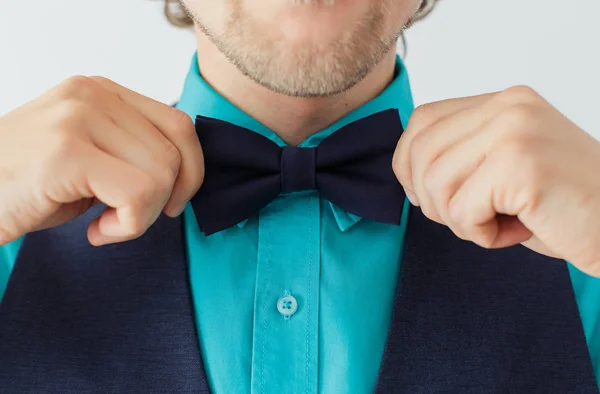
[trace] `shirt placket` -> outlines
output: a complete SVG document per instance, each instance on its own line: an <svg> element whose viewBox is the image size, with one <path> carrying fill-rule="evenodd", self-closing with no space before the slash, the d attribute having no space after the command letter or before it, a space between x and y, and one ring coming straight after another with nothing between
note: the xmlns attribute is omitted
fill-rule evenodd
<svg viewBox="0 0 600 394"><path fill-rule="evenodd" d="M316 393L318 389L318 334L320 255L320 207L318 195L314 191L280 196L260 212L258 226L258 246L252 357L251 392L256 394L275 393Z"/></svg>

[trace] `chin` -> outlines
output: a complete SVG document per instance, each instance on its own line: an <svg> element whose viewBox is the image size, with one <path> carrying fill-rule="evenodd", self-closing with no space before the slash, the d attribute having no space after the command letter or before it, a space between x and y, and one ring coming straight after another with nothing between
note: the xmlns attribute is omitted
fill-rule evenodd
<svg viewBox="0 0 600 394"><path fill-rule="evenodd" d="M298 5L282 0L219 0L217 4L222 4L222 20L215 14L200 13L199 24L206 27L203 31L227 58L233 64L244 74L256 82L274 91L291 96L312 97L323 97L344 92L362 80L392 49L396 43L401 28L410 15L407 5L418 5L419 0L339 0L330 5L325 2L308 2Z"/></svg>

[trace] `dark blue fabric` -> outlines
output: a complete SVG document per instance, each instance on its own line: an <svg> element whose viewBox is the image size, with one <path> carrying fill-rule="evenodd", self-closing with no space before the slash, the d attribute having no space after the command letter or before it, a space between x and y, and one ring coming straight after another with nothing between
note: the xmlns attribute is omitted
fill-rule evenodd
<svg viewBox="0 0 600 394"><path fill-rule="evenodd" d="M282 182L281 187L281 192L291 192L316 189L316 148L283 147L282 151L281 164L281 178Z"/></svg>
<svg viewBox="0 0 600 394"><path fill-rule="evenodd" d="M198 116L196 120L196 128L204 151L205 179L200 191L191 201L201 230L208 235L232 226L246 219L265 206L282 192L301 190L311 188L319 190L321 196L346 211L368 219L391 224L399 224L405 195L393 172L391 164L395 148L403 130L398 111L392 108L361 119L342 128L328 137L316 148L282 148L267 138L249 130L221 120Z"/></svg>
<svg viewBox="0 0 600 394"><path fill-rule="evenodd" d="M97 207L78 219L54 229L29 234L25 238L0 307L0 393L55 393L59 394L112 393L207 393L208 389L200 356L184 255L184 244L181 220L163 216L140 239L126 243L96 248L90 246L86 238L86 228L102 207Z"/></svg>
<svg viewBox="0 0 600 394"><path fill-rule="evenodd" d="M497 250L487 250L455 237L449 229L427 219L418 208L413 207L409 219L404 258L393 316L376 392L381 394L396 393L597 393L598 389L578 312L566 263L540 255L521 246Z"/></svg>
<svg viewBox="0 0 600 394"><path fill-rule="evenodd" d="M207 393L208 389L196 338L180 220L163 217L141 238L127 243L97 248L91 247L85 238L87 224L97 215L99 208L65 225L26 236L0 307L0 393L52 393L69 394L92 393ZM380 371L377 393L598 393L565 262L544 257L519 246L501 250L486 250L457 238L446 228L425 218L419 209L412 208L407 234L405 253L392 322Z"/></svg>

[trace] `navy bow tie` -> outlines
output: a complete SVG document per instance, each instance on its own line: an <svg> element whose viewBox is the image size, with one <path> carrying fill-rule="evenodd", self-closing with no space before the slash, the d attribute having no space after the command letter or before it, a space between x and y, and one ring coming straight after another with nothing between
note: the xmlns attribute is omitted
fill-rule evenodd
<svg viewBox="0 0 600 394"><path fill-rule="evenodd" d="M196 129L204 152L205 172L204 183L191 202L200 228L206 236L240 223L267 205L281 193L308 190L318 190L321 196L346 211L367 219L392 224L400 224L405 195L392 170L393 153L403 130L397 109L380 112L346 125L325 139L315 148L281 147L266 137L242 127L220 120L199 116L196 120Z"/></svg>

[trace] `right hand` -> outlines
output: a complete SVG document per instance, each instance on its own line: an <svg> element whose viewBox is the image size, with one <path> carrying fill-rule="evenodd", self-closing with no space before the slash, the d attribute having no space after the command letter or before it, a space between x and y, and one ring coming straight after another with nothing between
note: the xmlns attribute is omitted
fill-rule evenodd
<svg viewBox="0 0 600 394"><path fill-rule="evenodd" d="M177 216L200 187L204 174L204 167L202 150L191 118L182 111L140 95L104 78L76 76L68 79L45 94L0 118L0 246L29 232L60 225L80 215L95 203L102 202L107 206L104 212L89 225L87 237L92 245L102 245L130 240L141 236L156 220L163 210L168 216Z"/></svg>

